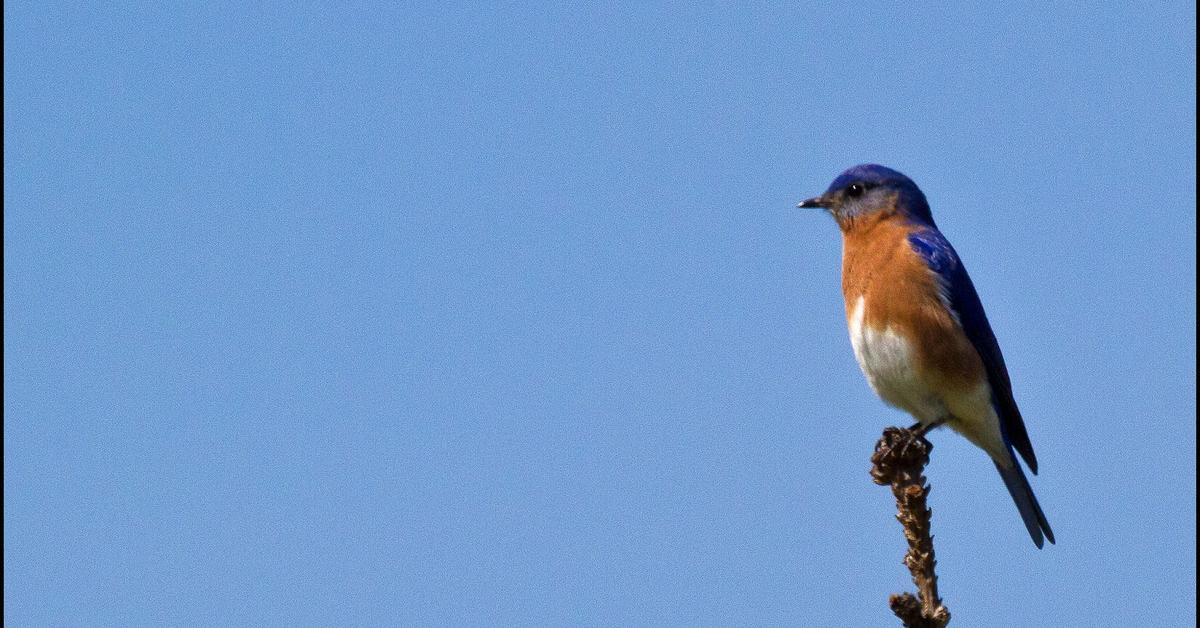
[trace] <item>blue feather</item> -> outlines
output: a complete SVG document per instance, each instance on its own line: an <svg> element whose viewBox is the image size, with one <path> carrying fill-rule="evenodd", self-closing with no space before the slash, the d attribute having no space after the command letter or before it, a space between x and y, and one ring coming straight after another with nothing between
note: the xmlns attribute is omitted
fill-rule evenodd
<svg viewBox="0 0 1200 628"><path fill-rule="evenodd" d="M1011 383L1003 357L971 279L952 246L940 232L931 228L919 228L908 235L909 243L941 281L953 312L957 317L967 337L981 358L993 393L993 404L999 417L1005 441L1019 452L1033 473L1037 474L1037 461L1026 429L1012 393Z"/></svg>
<svg viewBox="0 0 1200 628"><path fill-rule="evenodd" d="M908 235L908 240L913 249L939 278L951 309L982 360L992 392L992 403L1000 420L1001 433L1010 452L1016 448L1033 473L1037 474L1037 463L1028 434L1012 393L1011 383L1003 357L971 279L953 247L937 229L929 226L921 226ZM1053 544L1054 537L1049 525L1015 457L1010 468L996 465L1035 543L1040 549L1044 535Z"/></svg>
<svg viewBox="0 0 1200 628"><path fill-rule="evenodd" d="M1044 539L1048 539L1051 543L1055 543L1054 535L1042 510L1018 462L1014 459L1010 467L1006 468L997 463L995 465L1017 507L1029 534L1038 548L1042 548Z"/></svg>

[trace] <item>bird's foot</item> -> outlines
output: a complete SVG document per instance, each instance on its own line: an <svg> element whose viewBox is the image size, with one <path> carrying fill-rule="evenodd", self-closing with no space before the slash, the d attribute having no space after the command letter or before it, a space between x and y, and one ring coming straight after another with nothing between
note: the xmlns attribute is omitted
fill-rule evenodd
<svg viewBox="0 0 1200 628"><path fill-rule="evenodd" d="M925 438L925 434L947 421L943 419L928 424L918 423L906 429L898 428L886 428L884 435L877 444L872 459L875 470L871 473L879 484L887 484L891 473L890 469L896 469L909 466L919 461L919 466L923 467L932 448L932 444Z"/></svg>

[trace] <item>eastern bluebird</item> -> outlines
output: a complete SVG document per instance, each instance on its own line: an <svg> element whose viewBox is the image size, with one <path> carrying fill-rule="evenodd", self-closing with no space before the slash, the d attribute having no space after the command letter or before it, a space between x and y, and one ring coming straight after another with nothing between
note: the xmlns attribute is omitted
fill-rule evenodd
<svg viewBox="0 0 1200 628"><path fill-rule="evenodd" d="M838 176L823 195L800 202L799 208L825 208L835 219L843 235L843 264L842 281L849 331L855 357L870 386L885 402L912 414L924 431L945 424L988 453L1002 477L1036 546L1042 548L1044 538L1054 543L1054 535L1013 452L1017 451L1034 474L1038 473L1036 457L1015 400L1002 354L971 280L952 246L937 228L924 194L907 176L883 166L868 164L852 167Z"/></svg>

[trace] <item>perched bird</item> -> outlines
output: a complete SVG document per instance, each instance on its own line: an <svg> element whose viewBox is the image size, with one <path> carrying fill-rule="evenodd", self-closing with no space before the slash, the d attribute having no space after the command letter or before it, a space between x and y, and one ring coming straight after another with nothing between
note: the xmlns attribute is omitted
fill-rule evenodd
<svg viewBox="0 0 1200 628"><path fill-rule="evenodd" d="M874 163L851 167L836 178L823 195L800 202L799 208L825 208L835 219L843 235L842 283L850 337L855 357L871 388L887 403L912 414L922 432L945 424L990 455L1015 503L1034 543L1041 549L1044 538L1054 544L1054 536L1013 450L1018 452L1033 473L1037 474L1037 460L1014 397L1004 360L972 281L953 247L936 226L924 194L906 175Z"/></svg>

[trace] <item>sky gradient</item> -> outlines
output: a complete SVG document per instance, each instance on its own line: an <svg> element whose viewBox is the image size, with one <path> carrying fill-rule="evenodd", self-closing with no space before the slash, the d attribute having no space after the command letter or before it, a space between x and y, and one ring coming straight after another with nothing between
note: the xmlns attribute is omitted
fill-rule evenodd
<svg viewBox="0 0 1200 628"><path fill-rule="evenodd" d="M990 462L956 434L938 431L929 476L942 592L958 626L1193 626L1196 615L1196 159L1195 4L1178 2L1094 10L1066 3L903 9L893 4L639 3L623 8L561 3L238 4L5 2L4 618L12 625L267 625L890 626L886 595L911 588L889 491L870 483L868 455L883 426L910 422L873 396L852 359L839 287L840 238L829 216L793 209L853 163L882 162L914 178L971 273L1002 347L1042 470L1032 483L1060 542L1036 551Z"/></svg>

